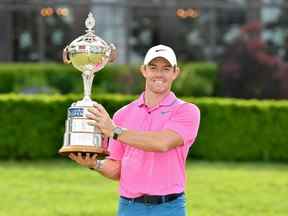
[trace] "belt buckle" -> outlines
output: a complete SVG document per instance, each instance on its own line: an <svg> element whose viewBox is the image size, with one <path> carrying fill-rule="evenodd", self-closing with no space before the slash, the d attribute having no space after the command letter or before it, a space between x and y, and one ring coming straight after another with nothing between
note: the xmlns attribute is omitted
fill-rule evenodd
<svg viewBox="0 0 288 216"><path fill-rule="evenodd" d="M143 197L143 201L145 205L151 204L150 203L150 201L149 196L145 195Z"/></svg>

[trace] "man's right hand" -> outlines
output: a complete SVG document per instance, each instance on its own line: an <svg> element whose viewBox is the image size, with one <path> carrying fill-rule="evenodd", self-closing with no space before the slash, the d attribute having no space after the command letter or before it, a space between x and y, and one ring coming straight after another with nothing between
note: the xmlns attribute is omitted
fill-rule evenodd
<svg viewBox="0 0 288 216"><path fill-rule="evenodd" d="M91 157L91 154L90 153L86 153L86 155L82 155L82 153L80 152L76 153L70 153L68 156L68 157L76 162L81 165L89 168L95 168L96 164L96 159L97 155L95 152Z"/></svg>

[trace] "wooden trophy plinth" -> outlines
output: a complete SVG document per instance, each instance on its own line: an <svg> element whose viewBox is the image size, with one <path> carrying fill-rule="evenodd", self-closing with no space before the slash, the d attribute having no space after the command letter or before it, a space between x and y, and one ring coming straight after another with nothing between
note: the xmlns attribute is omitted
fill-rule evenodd
<svg viewBox="0 0 288 216"><path fill-rule="evenodd" d="M63 146L58 152L59 154L63 156L67 156L71 153L81 153L85 154L86 153L90 153L91 155L96 154L97 154L97 159L103 159L110 154L106 151L108 150L101 147L88 146L78 145L71 145L69 146Z"/></svg>

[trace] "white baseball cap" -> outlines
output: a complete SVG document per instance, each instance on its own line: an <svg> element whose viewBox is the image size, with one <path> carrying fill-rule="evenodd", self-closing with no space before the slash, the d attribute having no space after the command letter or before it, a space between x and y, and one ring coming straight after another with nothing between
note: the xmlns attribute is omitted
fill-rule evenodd
<svg viewBox="0 0 288 216"><path fill-rule="evenodd" d="M161 57L165 58L172 66L177 66L177 61L176 56L172 48L171 48L167 46L163 45L159 44L161 45L154 46L148 50L144 59L144 65L146 65L150 63L154 58Z"/></svg>

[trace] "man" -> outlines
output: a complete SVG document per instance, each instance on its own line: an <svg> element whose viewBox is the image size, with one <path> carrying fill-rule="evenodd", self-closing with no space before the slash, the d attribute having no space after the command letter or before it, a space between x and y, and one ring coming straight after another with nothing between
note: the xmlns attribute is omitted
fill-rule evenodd
<svg viewBox="0 0 288 216"><path fill-rule="evenodd" d="M189 149L196 137L200 120L200 111L195 105L185 102L177 98L171 90L172 83L176 79L180 72L174 51L169 47L162 45L151 47L147 53L144 60L144 65L139 69L146 80L145 90L138 99L125 106L116 112L112 121L104 108L100 104L96 104L90 111L91 113L86 116L91 119L90 124L96 126L105 136L110 138L108 149L110 153L109 157L102 161L97 160L95 155L91 157L87 153L85 158L80 155L70 154L70 158L82 165L97 171L106 177L120 181L120 199L118 212L118 216L182 216L186 215L184 188L185 184L185 163Z"/></svg>

